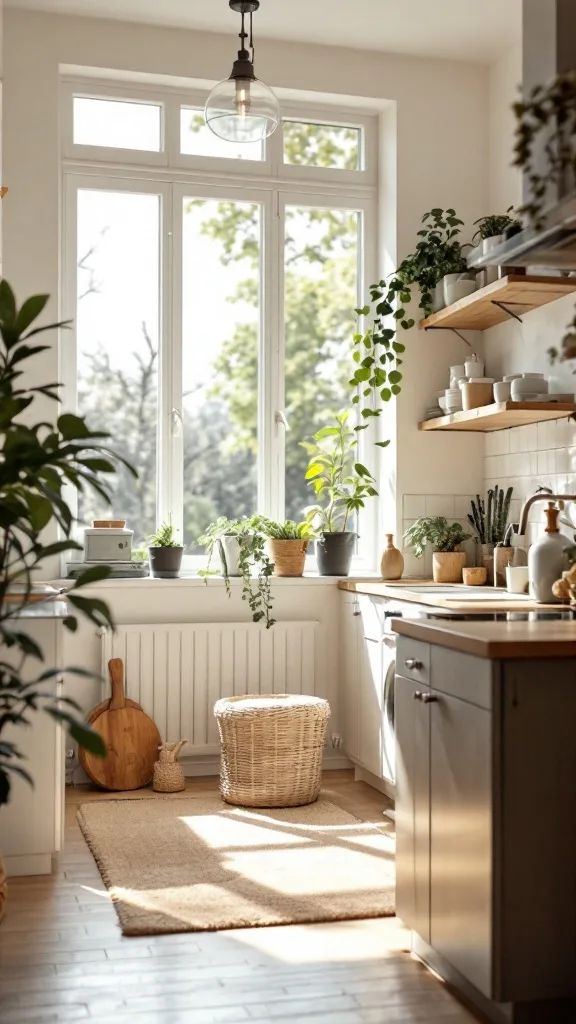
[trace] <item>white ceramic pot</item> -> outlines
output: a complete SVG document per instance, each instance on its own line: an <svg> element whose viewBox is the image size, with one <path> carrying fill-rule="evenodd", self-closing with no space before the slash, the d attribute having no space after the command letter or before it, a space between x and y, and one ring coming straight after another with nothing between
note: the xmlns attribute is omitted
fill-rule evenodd
<svg viewBox="0 0 576 1024"><path fill-rule="evenodd" d="M452 274L448 274L443 277L441 283L443 288L444 302L445 306L450 304L450 300L448 292L448 288L452 285L456 284L460 276L459 272Z"/></svg>
<svg viewBox="0 0 576 1024"><path fill-rule="evenodd" d="M548 392L548 382L541 377L528 378L523 377L515 379L511 383L511 398L518 400L527 395L543 394Z"/></svg>
<svg viewBox="0 0 576 1024"><path fill-rule="evenodd" d="M445 284L444 290L446 301L446 305L450 305L472 294L476 291L476 287L475 282L467 279L463 280L458 279L450 283L446 283L447 278L444 278ZM449 277L454 275L446 275Z"/></svg>
<svg viewBox="0 0 576 1024"><path fill-rule="evenodd" d="M441 279L432 290L432 312L437 312L444 308L445 304L443 282Z"/></svg>
<svg viewBox="0 0 576 1024"><path fill-rule="evenodd" d="M219 550L222 567L222 574L224 575L223 555L226 563L227 571L229 577L239 577L240 573L238 565L239 553L239 542L237 537L233 536L223 536L219 542Z"/></svg>
<svg viewBox="0 0 576 1024"><path fill-rule="evenodd" d="M502 379L504 383L505 382L510 382L510 384L513 380L518 379L522 377L522 374L510 374L508 375L504 375Z"/></svg>
<svg viewBox="0 0 576 1024"><path fill-rule="evenodd" d="M511 396L511 382L506 381L495 382L493 386L494 402L505 402L510 400Z"/></svg>
<svg viewBox="0 0 576 1024"><path fill-rule="evenodd" d="M499 234L482 240L482 251L483 255L487 254L504 242L505 238L504 234Z"/></svg>
<svg viewBox="0 0 576 1024"><path fill-rule="evenodd" d="M450 367L450 388L457 388L460 380L466 376L464 364L458 364Z"/></svg>
<svg viewBox="0 0 576 1024"><path fill-rule="evenodd" d="M529 547L528 559L529 579L529 596L538 603L558 603L560 599L553 594L552 587L553 583L560 579L563 571L569 568L567 549L572 545L570 539L560 532L547 532Z"/></svg>
<svg viewBox="0 0 576 1024"><path fill-rule="evenodd" d="M465 362L465 374L467 378L473 379L482 378L484 375L484 362L479 359L476 354L472 354Z"/></svg>

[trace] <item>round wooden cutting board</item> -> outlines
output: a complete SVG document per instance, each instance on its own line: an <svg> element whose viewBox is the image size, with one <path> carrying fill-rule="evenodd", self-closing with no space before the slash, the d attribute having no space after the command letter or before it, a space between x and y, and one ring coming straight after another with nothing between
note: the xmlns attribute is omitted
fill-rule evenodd
<svg viewBox="0 0 576 1024"><path fill-rule="evenodd" d="M105 758L99 758L84 750L80 750L79 761L91 780L103 788L115 791L139 789L151 781L161 739L155 723L137 704L125 698L123 680L123 664L121 659L113 659L108 663L112 686L112 699L108 702L104 702L90 712L87 719L102 737L108 751Z"/></svg>

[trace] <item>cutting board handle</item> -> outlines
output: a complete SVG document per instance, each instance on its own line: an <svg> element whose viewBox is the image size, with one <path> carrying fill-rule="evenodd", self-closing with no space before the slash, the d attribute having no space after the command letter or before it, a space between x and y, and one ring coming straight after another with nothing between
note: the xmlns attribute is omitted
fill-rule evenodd
<svg viewBox="0 0 576 1024"><path fill-rule="evenodd" d="M113 658L108 662L108 666L111 680L112 696L109 707L109 711L123 709L126 705L123 680L123 661L119 658Z"/></svg>

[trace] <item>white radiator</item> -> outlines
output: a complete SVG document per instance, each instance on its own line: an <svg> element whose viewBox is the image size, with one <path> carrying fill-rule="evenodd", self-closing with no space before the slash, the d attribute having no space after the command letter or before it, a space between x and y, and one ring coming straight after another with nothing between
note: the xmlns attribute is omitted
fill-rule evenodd
<svg viewBox="0 0 576 1024"><path fill-rule="evenodd" d="M127 696L139 703L155 721L163 739L170 742L184 737L190 741L183 753L203 755L216 753L219 749L217 726L213 714L214 703L220 698L248 693L300 693L315 694L315 632L317 625L315 621L277 622L269 631L258 624L248 623L138 624L119 626L115 634L105 630L102 636L102 676L108 681L107 662L112 657L121 657L124 663ZM109 681L103 685L103 699L110 695Z"/></svg>

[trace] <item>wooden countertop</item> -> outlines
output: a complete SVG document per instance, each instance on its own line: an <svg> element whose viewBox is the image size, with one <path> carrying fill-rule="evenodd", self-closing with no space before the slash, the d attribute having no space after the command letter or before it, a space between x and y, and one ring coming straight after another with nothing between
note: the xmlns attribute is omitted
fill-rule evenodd
<svg viewBox="0 0 576 1024"><path fill-rule="evenodd" d="M463 584L454 585L453 595L439 594L436 589L431 589L430 593L421 592L415 593L410 590L411 585L421 587L427 585L433 588L440 586L430 579L418 578L405 578L398 581L385 581L374 579L348 579L339 582L339 589L372 596L388 598L469 614L478 614L496 612L533 611L551 609L558 610L560 604L542 605L524 598L515 599L513 595L506 599L498 597L492 601L488 598L480 600L467 600L459 595L459 587L465 588ZM504 588L497 588L499 592L504 592Z"/></svg>
<svg viewBox="0 0 576 1024"><path fill-rule="evenodd" d="M392 619L392 628L400 635L481 657L492 659L564 658L576 657L576 621L503 622L487 621L465 621Z"/></svg>

